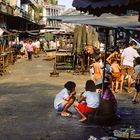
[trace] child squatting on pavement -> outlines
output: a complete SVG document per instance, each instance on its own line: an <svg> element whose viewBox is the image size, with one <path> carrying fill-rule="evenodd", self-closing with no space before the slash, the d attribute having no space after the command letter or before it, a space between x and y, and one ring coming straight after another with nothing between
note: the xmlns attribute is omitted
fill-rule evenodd
<svg viewBox="0 0 140 140"><path fill-rule="evenodd" d="M76 84L74 82L70 81L69 80L66 84L65 82L64 88L55 96L54 103L54 108L58 111L56 112L60 112L61 114L61 116L67 117L71 116L71 114L69 110L68 112L69 107L74 103L75 99L76 92L75 90Z"/></svg>
<svg viewBox="0 0 140 140"><path fill-rule="evenodd" d="M77 101L74 102L74 107L79 114L80 114L81 118L79 121L82 122L86 121L89 113L91 112L95 112L99 105L99 95L96 91L96 88L94 83L93 80L87 80L86 83L85 87L85 91L82 93L81 94L79 99L77 103ZM84 104L83 102L84 100Z"/></svg>

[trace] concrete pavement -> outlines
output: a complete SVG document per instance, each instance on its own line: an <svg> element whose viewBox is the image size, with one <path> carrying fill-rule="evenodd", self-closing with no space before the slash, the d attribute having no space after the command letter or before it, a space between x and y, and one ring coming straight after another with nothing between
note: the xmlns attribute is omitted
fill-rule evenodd
<svg viewBox="0 0 140 140"><path fill-rule="evenodd" d="M119 123L109 127L100 126L92 124L85 124L78 122L79 118L75 115L71 118L65 118L61 117L54 111L53 104L53 100L57 92L61 90L64 84L69 80L75 81L77 85L76 89L77 91L77 97L84 89L85 83L89 78L89 74L81 75L73 75L72 73L64 72L60 72L59 77L50 77L50 74L53 70L53 62L44 60L44 56L42 55L38 58L33 58L33 61L29 61L25 58L17 61L14 65L10 66L10 72L0 77L0 140L63 140L87 140L91 134L92 135L99 138L103 136L108 135L110 129L117 129L121 127L129 127L130 125L135 128L138 128L140 125L140 104L133 105L131 102L131 95L125 92L121 95L115 95L117 99L119 107L118 111L122 119Z"/></svg>

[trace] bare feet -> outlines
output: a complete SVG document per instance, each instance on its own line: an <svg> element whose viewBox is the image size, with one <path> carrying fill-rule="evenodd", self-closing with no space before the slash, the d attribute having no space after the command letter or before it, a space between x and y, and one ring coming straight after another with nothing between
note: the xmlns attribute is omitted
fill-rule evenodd
<svg viewBox="0 0 140 140"><path fill-rule="evenodd" d="M112 91L113 95L115 92L113 89Z"/></svg>
<svg viewBox="0 0 140 140"><path fill-rule="evenodd" d="M122 93L122 89L120 89L119 93Z"/></svg>
<svg viewBox="0 0 140 140"><path fill-rule="evenodd" d="M61 112L61 116L66 117L70 117L71 115L67 112Z"/></svg>
<svg viewBox="0 0 140 140"><path fill-rule="evenodd" d="M130 95L133 91L134 90L128 89L128 93L130 93Z"/></svg>
<svg viewBox="0 0 140 140"><path fill-rule="evenodd" d="M135 104L139 104L139 102L135 100L132 100L132 103Z"/></svg>
<svg viewBox="0 0 140 140"><path fill-rule="evenodd" d="M87 120L86 116L85 118L80 119L79 122L83 122Z"/></svg>
<svg viewBox="0 0 140 140"><path fill-rule="evenodd" d="M118 93L120 91L117 89L116 88L115 93Z"/></svg>
<svg viewBox="0 0 140 140"><path fill-rule="evenodd" d="M74 114L72 112L67 110L68 111L65 111L71 115Z"/></svg>
<svg viewBox="0 0 140 140"><path fill-rule="evenodd" d="M111 88L111 91L114 92L114 89Z"/></svg>

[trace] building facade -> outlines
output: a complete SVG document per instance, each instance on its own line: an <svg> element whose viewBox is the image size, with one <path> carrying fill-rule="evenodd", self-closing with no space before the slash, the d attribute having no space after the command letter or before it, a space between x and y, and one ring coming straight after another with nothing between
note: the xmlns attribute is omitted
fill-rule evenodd
<svg viewBox="0 0 140 140"><path fill-rule="evenodd" d="M32 30L39 29L40 25L40 20L41 22L43 8L42 8L44 4L44 0L0 0L0 27L2 28L6 28L8 30L15 30L19 31Z"/></svg>
<svg viewBox="0 0 140 140"><path fill-rule="evenodd" d="M63 14L65 10L65 6L63 5L58 5L56 0L49 0L47 1L48 0L44 1L45 9L43 11L43 22L46 26L45 25L46 30L43 31L46 32L51 32L55 31L53 32L60 30L61 28L61 23L57 21L52 20L48 20L47 17L52 16L58 16L62 14L62 12Z"/></svg>

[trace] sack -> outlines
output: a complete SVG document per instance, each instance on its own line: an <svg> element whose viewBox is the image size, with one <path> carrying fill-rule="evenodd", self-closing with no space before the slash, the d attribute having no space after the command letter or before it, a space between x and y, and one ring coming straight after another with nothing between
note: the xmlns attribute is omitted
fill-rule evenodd
<svg viewBox="0 0 140 140"><path fill-rule="evenodd" d="M114 109L112 104L111 101L107 100L105 100L102 98L100 98L100 106L99 104L97 115L101 115L105 116L103 115L112 116L110 115L114 114Z"/></svg>
<svg viewBox="0 0 140 140"><path fill-rule="evenodd" d="M115 120L114 121L115 116L113 107L111 102L107 100L105 100L101 98L100 99L100 104L97 110L96 111L95 116L94 114L93 122L100 125L108 125L106 126L113 124Z"/></svg>

